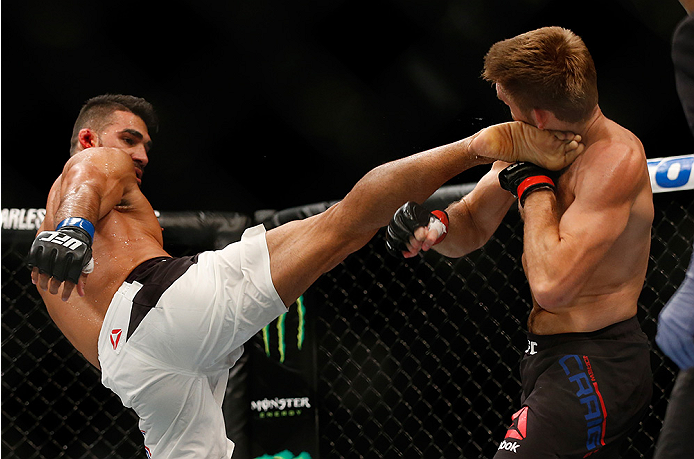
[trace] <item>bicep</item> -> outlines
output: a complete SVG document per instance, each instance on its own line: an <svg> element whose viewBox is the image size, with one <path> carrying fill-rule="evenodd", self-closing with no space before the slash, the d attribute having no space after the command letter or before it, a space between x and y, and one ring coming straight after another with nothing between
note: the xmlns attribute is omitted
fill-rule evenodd
<svg viewBox="0 0 694 459"><path fill-rule="evenodd" d="M559 225L559 239L574 246L574 258L576 263L590 266L600 261L625 229L629 220L632 203L631 192L627 187L609 186L605 183L587 183L578 190L574 201L560 218Z"/></svg>
<svg viewBox="0 0 694 459"><path fill-rule="evenodd" d="M128 189L137 186L132 159L126 154L122 152L108 149L94 149L94 152L85 151L74 157L66 164L62 175L60 212L73 214L79 213L86 214L97 220L103 217L112 209L122 201Z"/></svg>

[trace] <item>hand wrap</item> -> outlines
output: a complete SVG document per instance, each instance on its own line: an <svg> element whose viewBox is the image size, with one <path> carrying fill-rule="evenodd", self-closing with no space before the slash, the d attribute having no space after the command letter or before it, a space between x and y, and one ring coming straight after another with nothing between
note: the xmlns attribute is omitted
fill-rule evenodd
<svg viewBox="0 0 694 459"><path fill-rule="evenodd" d="M555 184L551 172L547 170L528 162L518 162L507 167L499 173L499 182L502 188L512 193L519 200L522 208L528 195L537 190L542 189L549 189L556 192Z"/></svg>
<svg viewBox="0 0 694 459"><path fill-rule="evenodd" d="M396 211L387 229L386 238L386 245L389 252L396 256L401 256L403 251L408 251L407 247L416 230L420 227L429 227L433 228L437 227L440 235L435 244L440 243L446 236L449 221L448 216L445 211L437 210L430 212L422 206L414 202L407 202Z"/></svg>
<svg viewBox="0 0 694 459"><path fill-rule="evenodd" d="M44 231L38 234L31 247L27 259L27 264L30 269L37 267L41 273L45 273L61 282L66 280L77 284L81 273L90 273L93 269L92 251L91 247L94 234L94 225L87 220L79 218L69 218L60 222L54 231Z"/></svg>

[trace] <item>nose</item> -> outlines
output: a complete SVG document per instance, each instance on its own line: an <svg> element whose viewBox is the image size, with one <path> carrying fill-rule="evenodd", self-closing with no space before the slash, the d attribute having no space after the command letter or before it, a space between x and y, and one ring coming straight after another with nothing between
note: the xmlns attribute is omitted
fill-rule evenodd
<svg viewBox="0 0 694 459"><path fill-rule="evenodd" d="M139 146L134 152L131 157L135 161L139 163L144 167L148 164L148 157L147 152L144 146Z"/></svg>

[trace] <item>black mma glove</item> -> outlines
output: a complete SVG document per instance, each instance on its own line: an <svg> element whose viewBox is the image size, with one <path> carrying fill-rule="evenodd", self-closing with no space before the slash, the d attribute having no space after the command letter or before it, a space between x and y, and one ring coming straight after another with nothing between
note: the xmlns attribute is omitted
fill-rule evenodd
<svg viewBox="0 0 694 459"><path fill-rule="evenodd" d="M77 284L82 272L89 273L93 270L92 252L91 247L94 234L94 227L88 220L80 218L69 218L60 222L54 231L44 231L38 234L29 251L27 263L30 269L37 267L41 273L45 273L62 282L66 280Z"/></svg>
<svg viewBox="0 0 694 459"><path fill-rule="evenodd" d="M386 236L386 245L389 252L397 257L401 256L403 251L407 251L407 245L416 230L420 227L426 227L433 223L443 224L442 234L434 244L440 243L444 238L447 232L448 224L448 215L443 211L437 210L430 212L422 206L414 202L407 202L396 211L387 229Z"/></svg>
<svg viewBox="0 0 694 459"><path fill-rule="evenodd" d="M527 162L518 162L507 167L499 173L499 182L502 188L512 193L519 200L522 207L527 196L533 192L540 189L545 189L556 190L555 184L551 172L534 164Z"/></svg>

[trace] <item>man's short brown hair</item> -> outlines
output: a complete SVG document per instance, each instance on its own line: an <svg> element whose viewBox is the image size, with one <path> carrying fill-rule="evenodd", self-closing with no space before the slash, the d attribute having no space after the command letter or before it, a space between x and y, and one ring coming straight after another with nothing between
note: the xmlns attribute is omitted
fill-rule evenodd
<svg viewBox="0 0 694 459"><path fill-rule="evenodd" d="M483 79L496 83L500 83L504 90L518 106L522 110L528 112L534 109L542 109L550 111L560 120L568 122L586 121L598 104L597 80L594 62L586 46L581 38L569 30L559 27L545 27L498 42L491 47L484 59Z"/></svg>

